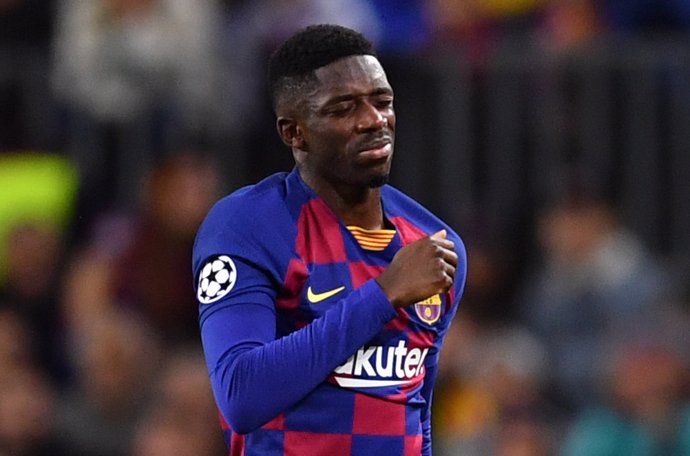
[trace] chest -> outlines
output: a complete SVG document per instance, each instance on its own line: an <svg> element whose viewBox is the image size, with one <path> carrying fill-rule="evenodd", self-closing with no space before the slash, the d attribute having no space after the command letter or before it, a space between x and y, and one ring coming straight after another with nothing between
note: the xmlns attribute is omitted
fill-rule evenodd
<svg viewBox="0 0 690 456"><path fill-rule="evenodd" d="M292 277L285 281L291 285L283 289L282 296L278 301L276 311L279 335L286 335L305 326L323 315L344 300L358 300L358 295L352 293L367 281L374 279L387 267L395 252L370 254L365 252L347 261L327 263L318 263L306 264L300 259L294 260L293 264L298 265L292 268ZM387 324L382 334L382 338L390 338L396 333L426 333L430 344L436 338L442 318L449 304L449 294L438 294L420 302L398 310L396 318ZM355 303L355 309L359 306L367 306L365 301Z"/></svg>

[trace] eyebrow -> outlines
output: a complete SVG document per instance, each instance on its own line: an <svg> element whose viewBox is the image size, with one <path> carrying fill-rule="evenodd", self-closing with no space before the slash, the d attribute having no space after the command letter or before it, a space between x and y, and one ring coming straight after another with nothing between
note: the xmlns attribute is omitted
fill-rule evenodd
<svg viewBox="0 0 690 456"><path fill-rule="evenodd" d="M343 101L347 101L364 96L392 95L393 95L393 90L389 88L384 87L380 87L369 93L364 94L360 95L351 94L347 94L335 96L329 99L324 105L329 105L338 103Z"/></svg>

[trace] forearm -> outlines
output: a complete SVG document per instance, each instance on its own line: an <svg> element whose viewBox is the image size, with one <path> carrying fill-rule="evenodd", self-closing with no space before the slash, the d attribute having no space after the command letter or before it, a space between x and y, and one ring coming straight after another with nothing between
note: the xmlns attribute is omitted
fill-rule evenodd
<svg viewBox="0 0 690 456"><path fill-rule="evenodd" d="M211 373L211 379L217 400L223 414L235 431L242 433L250 432L264 424L303 398L318 385L324 381L332 371L381 330L384 324L396 316L395 311L377 284L371 281L328 310L325 314L302 329L276 340L256 341L235 344L232 340L228 341L228 350L218 361ZM202 326L202 336L211 337L206 332ZM214 318L225 318L222 314Z"/></svg>

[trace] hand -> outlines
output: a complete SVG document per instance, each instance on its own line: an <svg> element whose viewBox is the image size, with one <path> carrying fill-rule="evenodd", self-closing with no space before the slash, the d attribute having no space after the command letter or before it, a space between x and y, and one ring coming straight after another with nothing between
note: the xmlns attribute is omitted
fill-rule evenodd
<svg viewBox="0 0 690 456"><path fill-rule="evenodd" d="M416 303L436 294L444 292L453 284L458 258L454 250L454 243L446 238L446 231L442 230L432 235L418 240L404 247L397 252L388 268L378 276L376 280L392 304L397 308Z"/></svg>

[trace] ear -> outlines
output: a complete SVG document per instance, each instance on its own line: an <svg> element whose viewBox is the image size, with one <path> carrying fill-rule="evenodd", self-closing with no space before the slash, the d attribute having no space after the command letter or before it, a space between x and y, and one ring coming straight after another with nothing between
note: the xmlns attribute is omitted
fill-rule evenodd
<svg viewBox="0 0 690 456"><path fill-rule="evenodd" d="M302 149L304 145L304 139L301 128L293 118L285 117L278 117L276 123L278 133L284 144L293 149Z"/></svg>

